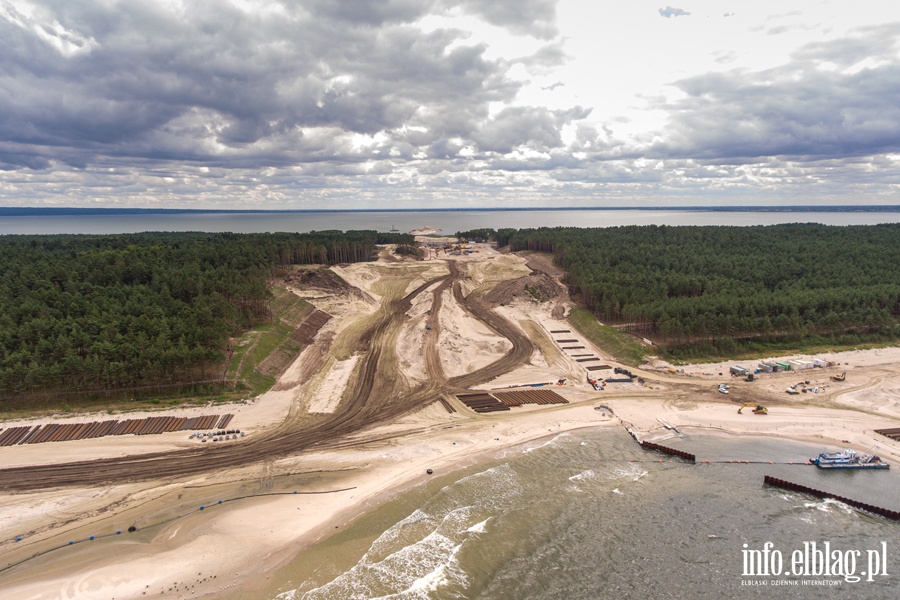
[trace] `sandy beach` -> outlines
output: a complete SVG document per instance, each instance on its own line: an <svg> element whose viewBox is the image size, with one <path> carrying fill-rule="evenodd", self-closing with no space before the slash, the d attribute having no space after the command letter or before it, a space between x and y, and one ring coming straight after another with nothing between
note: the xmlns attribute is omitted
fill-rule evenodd
<svg viewBox="0 0 900 600"><path fill-rule="evenodd" d="M731 365L755 366L757 361L675 366L655 360L632 370L644 383L612 383L599 392L587 383L585 367L553 332L571 329L563 318L569 307L566 297L541 302L512 285L530 272L526 257L499 253L481 244L473 254L453 258L462 275L459 295L434 283L412 301L403 324L389 335L393 351L385 360L391 369L394 395L428 384L434 372L427 344L435 342L441 377L450 383L499 362L515 346L458 299L480 299L533 342L528 360L472 389L495 390L541 382L567 400L568 404L518 407L503 413L475 414L450 394L442 395L457 411L450 414L438 400L294 454L267 457L229 469L97 486L54 487L36 491L0 492L0 570L0 584L4 598L229 598L257 588L300 551L318 542L394 495L434 474L443 474L484 460L504 449L543 442L549 436L585 428L632 428L642 439L661 441L674 434L667 424L692 434L762 435L818 443L829 449L849 447L862 452L877 445L884 461L900 464L900 444L874 432L879 429L900 427L900 347L783 358L820 358L834 365L796 373L761 374L752 383L727 375ZM447 260L380 262L338 266L334 271L362 294L329 296L314 290L299 290L334 317L268 393L238 404L165 411L166 415L236 414L233 423L248 435L233 444L340 411L364 355L358 343L363 331L390 299L401 297L447 271ZM41 465L179 450L198 446L184 431L151 436L125 436L0 448L3 467ZM621 366L573 330L565 337L579 341L577 354L592 354L612 366ZM766 416L736 409L747 401L767 406ZM789 395L784 390L800 381L820 391ZM109 414L39 420L69 422L97 420ZM729 395L718 393L720 382L730 385ZM5 428L37 421L0 423ZM831 378L846 372L844 382Z"/></svg>
<svg viewBox="0 0 900 600"><path fill-rule="evenodd" d="M427 225L423 225L423 226L410 231L409 233L415 236L424 236L441 232L442 229Z"/></svg>

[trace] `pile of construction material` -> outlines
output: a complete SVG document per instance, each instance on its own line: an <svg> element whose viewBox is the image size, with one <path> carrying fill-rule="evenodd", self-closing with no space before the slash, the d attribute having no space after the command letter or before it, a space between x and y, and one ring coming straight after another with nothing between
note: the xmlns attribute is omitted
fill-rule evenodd
<svg viewBox="0 0 900 600"><path fill-rule="evenodd" d="M482 413L502 411L506 411L510 410L510 406L501 402L491 394L480 392L481 393L461 394L456 397L475 412Z"/></svg>
<svg viewBox="0 0 900 600"><path fill-rule="evenodd" d="M893 428L889 429L885 429L875 430L875 433L877 433L896 441L900 441L900 428Z"/></svg>
<svg viewBox="0 0 900 600"><path fill-rule="evenodd" d="M145 435L179 431L213 429L225 428L231 421L234 414L221 415L208 415L190 418L182 417L149 417L141 419L111 420L85 423L52 424L9 428L4 431L0 430L0 446L89 439L119 435Z"/></svg>
<svg viewBox="0 0 900 600"><path fill-rule="evenodd" d="M457 412L455 408L451 405L449 401L442 397L437 399L447 411L447 412L452 414Z"/></svg>
<svg viewBox="0 0 900 600"><path fill-rule="evenodd" d="M636 377L633 373L626 369L619 367L614 367L614 373L622 375L625 377L613 378L607 378L604 382L611 383L629 383L633 381Z"/></svg>
<svg viewBox="0 0 900 600"><path fill-rule="evenodd" d="M200 433L192 433L189 437L189 439L198 439L204 443L210 440L213 442L232 440L237 440L239 435L244 438L245 433L238 429L234 429L232 430L222 430L214 432Z"/></svg>
<svg viewBox="0 0 900 600"><path fill-rule="evenodd" d="M500 401L508 406L513 407L521 406L525 404L547 405L556 404L567 404L568 400L551 390L521 390L523 391L495 392L493 395Z"/></svg>

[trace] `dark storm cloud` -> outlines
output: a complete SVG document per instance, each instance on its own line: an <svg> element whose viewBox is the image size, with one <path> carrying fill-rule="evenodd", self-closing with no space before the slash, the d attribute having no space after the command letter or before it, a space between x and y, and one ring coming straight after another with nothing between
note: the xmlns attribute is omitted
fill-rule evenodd
<svg viewBox="0 0 900 600"><path fill-rule="evenodd" d="M384 132L395 147L374 148L374 157L409 154L453 138L499 140L497 130L485 135L478 130L487 120L489 103L511 101L523 84L506 76L510 65L502 59L485 59L486 46L468 43L463 32L445 29L426 31L410 23L424 15L456 8L518 33L547 37L555 34L555 2L531 0L510 5L470 0L392 0L384 2L321 0L317 2L283 2L273 10L248 14L226 2L187 2L177 11L152 3L133 2L87 6L82 3L47 3L31 18L3 2L0 16L0 162L4 168L46 168L54 162L78 166L120 158L184 161L250 167L317 161L326 153L334 160L357 161L347 136ZM524 61L547 64L564 60L558 47L551 45ZM537 137L552 141L552 132ZM544 120L559 122L548 113Z"/></svg>
<svg viewBox="0 0 900 600"><path fill-rule="evenodd" d="M672 113L666 141L655 144L651 151L654 156L690 156L707 159L731 159L781 156L802 160L819 160L823 158L873 155L900 150L900 105L895 101L900 95L900 66L895 62L878 62L877 57L890 52L900 39L900 26L894 25L889 32L883 29L880 35L864 39L846 39L809 45L797 52L796 60L780 68L754 73L736 71L698 76L675 83L688 97L665 108ZM875 58L874 63L862 62L867 58Z"/></svg>
<svg viewBox="0 0 900 600"><path fill-rule="evenodd" d="M24 167L30 169L39 170L48 168L51 164L49 160L41 156L27 153L11 153L0 153L0 171L13 171Z"/></svg>

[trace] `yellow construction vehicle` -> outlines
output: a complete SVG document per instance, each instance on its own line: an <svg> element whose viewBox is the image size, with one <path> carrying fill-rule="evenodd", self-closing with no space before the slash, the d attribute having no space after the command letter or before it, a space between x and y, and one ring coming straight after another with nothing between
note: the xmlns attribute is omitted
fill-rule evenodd
<svg viewBox="0 0 900 600"><path fill-rule="evenodd" d="M738 414L742 414L742 409L746 407L753 407L752 413L757 414L767 414L767 408L754 402L746 402L737 410Z"/></svg>
<svg viewBox="0 0 900 600"><path fill-rule="evenodd" d="M841 373L843 374L832 376L831 379L836 382L841 382L845 381L846 377L846 372Z"/></svg>

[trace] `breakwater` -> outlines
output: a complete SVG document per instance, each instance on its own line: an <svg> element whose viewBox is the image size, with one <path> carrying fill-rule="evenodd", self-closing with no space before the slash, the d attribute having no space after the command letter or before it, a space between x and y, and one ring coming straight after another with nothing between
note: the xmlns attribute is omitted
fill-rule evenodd
<svg viewBox="0 0 900 600"><path fill-rule="evenodd" d="M643 448L660 452L669 455L678 457L693 463L696 462L696 458L694 454L689 453L650 442L645 441L641 441L640 444Z"/></svg>
<svg viewBox="0 0 900 600"><path fill-rule="evenodd" d="M828 498L836 500L855 508L893 520L900 520L900 511L895 511L855 500L831 493L766 475L763 483L791 491L803 493L822 499Z"/></svg>

